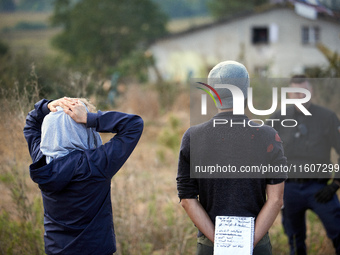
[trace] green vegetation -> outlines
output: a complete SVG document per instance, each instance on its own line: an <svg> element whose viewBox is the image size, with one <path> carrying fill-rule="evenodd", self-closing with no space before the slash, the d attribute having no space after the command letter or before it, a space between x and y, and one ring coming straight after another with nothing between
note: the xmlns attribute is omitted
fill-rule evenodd
<svg viewBox="0 0 340 255"><path fill-rule="evenodd" d="M210 0L208 3L209 8L211 12L214 17L219 19L222 18L226 18L241 12L253 10L254 8L255 7L263 4L268 3L268 0L249 0L243 1L233 0L229 1L219 0Z"/></svg>
<svg viewBox="0 0 340 255"><path fill-rule="evenodd" d="M334 77L332 78L340 77L340 57L338 52L333 52L324 45L320 43L317 46L320 51L321 51L328 61L329 62L329 66L324 70L320 69L318 73L314 76L312 73L312 77L315 77L315 76L320 77Z"/></svg>
<svg viewBox="0 0 340 255"><path fill-rule="evenodd" d="M159 144L161 144L170 149L176 154L179 150L181 139L180 120L173 115L170 115L168 121L167 120L168 126L164 128L163 129L160 133L158 138Z"/></svg>
<svg viewBox="0 0 340 255"><path fill-rule="evenodd" d="M208 11L206 4L208 0L151 0L155 3L171 18L177 18L207 15ZM8 12L12 12L16 10L27 11L39 11L37 12L46 11L51 11L53 8L53 0L16 0L18 1L10 0L0 0L0 11ZM73 4L79 2L79 0L72 0L71 3Z"/></svg>
<svg viewBox="0 0 340 255"><path fill-rule="evenodd" d="M87 56L85 48L76 53L57 52L51 48L50 39L64 28L49 28L49 13L26 13L15 12L10 14L2 13L0 19L0 101L2 109L0 113L0 189L1 193L0 208L0 255L10 254L19 255L43 254L43 211L40 190L29 177L28 168L31 161L22 132L26 114L41 97L56 98L64 96L87 97L93 100L99 109L110 109L114 107L107 101L108 91L105 85L112 86L110 82L112 73L119 73L117 84L118 97L115 101L114 110L137 113L142 116L145 121L144 133L135 151L124 166L112 180L112 202L118 249L118 254L150 254L154 255L173 254L194 254L196 249L196 229L178 202L175 179L180 142L182 135L189 125L189 92L186 85L160 81L156 84L146 84L147 66L152 66L154 60L145 47L154 34L143 35L139 45L117 57L106 56L109 60L98 64L98 60L90 62L92 55ZM322 225L317 217L308 212L308 238L307 243L311 255L334 253L330 242L324 233ZM288 247L279 216L270 232L275 255L287 254ZM327 106L331 105L339 108L338 89L335 85L330 83L327 88L318 90L318 98ZM269 90L264 90L267 84L259 83L254 85L254 91L259 99L254 103L256 107L265 109L270 107L271 94ZM211 21L211 18L179 19L167 24L171 31L179 31L191 25ZM329 72L334 73L339 67L337 58L333 56L330 62ZM47 28L30 30L34 24L44 24ZM23 24L29 25L25 30L18 30ZM104 142L112 137L109 135L103 135ZM76 12L70 7L66 9L71 13ZM89 24L78 21L83 26L90 26ZM93 54L102 53L94 50ZM80 49L83 44L77 44ZM187 1L194 3L198 1Z"/></svg>
<svg viewBox="0 0 340 255"><path fill-rule="evenodd" d="M114 222L117 236L118 254L150 254L157 255L194 254L196 247L196 229L178 202L175 179L179 146L181 136L188 126L187 120L189 110L183 99L176 101L177 110L170 110L162 113L158 99L159 93L146 85L132 87L122 94L116 110L129 111L140 114L144 119L146 124L144 133L135 151L124 166L112 180L112 201ZM22 129L27 112L33 107L33 103L38 100L37 77L32 71L32 77L27 85L31 92L25 90L21 95L16 92L6 94L5 98L0 99L3 110L0 114L1 121L0 126L2 132L0 136L0 188L3 192L0 204L0 254L28 255L35 254L43 254L43 211L40 192L37 186L29 179L28 168L30 160L22 133ZM332 246L325 234L320 220L313 214L308 213L308 235L307 244L311 254L333 254ZM283 232L279 216L270 231L273 247L275 255L287 254L287 239ZM183 90L178 97L189 99L188 91ZM162 151L164 157L161 161L157 156L158 151ZM109 135L103 135L104 142L112 137ZM156 111L150 114L151 109Z"/></svg>
<svg viewBox="0 0 340 255"><path fill-rule="evenodd" d="M28 201L27 192L26 177L20 175L24 169L15 169L19 166L13 166L10 173L0 173L0 184L5 185L10 191L11 196L15 206L15 210L12 214L8 211L0 209L0 254L35 254L37 255L44 254L43 241L43 215L42 202L40 197L35 197L34 201Z"/></svg>
<svg viewBox="0 0 340 255"><path fill-rule="evenodd" d="M54 12L51 20L53 25L61 26L63 31L53 39L53 44L68 55L73 63L78 67L81 65L97 71L104 71L109 67L115 66L122 59L131 57L131 53L135 50L146 50L152 40L165 34L166 17L151 0L130 0L126 1L114 0L103 0L99 1L85 0L72 4L68 1L56 0L55 5Z"/></svg>
<svg viewBox="0 0 340 255"><path fill-rule="evenodd" d="M28 22L22 21L18 23L13 27L12 28L8 27L2 28L3 32L8 32L12 30L16 31L17 30L35 30L46 29L48 27L45 23L39 22Z"/></svg>
<svg viewBox="0 0 340 255"><path fill-rule="evenodd" d="M44 254L43 237L43 211L41 195L37 192L32 193L32 187L27 170L28 162L27 153L24 153L24 142L22 134L22 125L28 108L32 107L32 102L36 101L38 97L37 91L32 88L37 86L33 78L30 85L31 91L25 90L19 95L18 90L8 91L1 90L1 98L2 112L0 113L2 134L0 136L1 145L0 152L0 188L2 192L2 199L0 205L0 254L12 255L22 254L26 255L31 254Z"/></svg>
<svg viewBox="0 0 340 255"><path fill-rule="evenodd" d="M51 14L52 13L46 12L24 12L16 11L18 12L8 13L1 13L0 16L0 30L2 30L7 27L9 28L13 28L14 27L19 23L25 22L26 23L41 23L48 27L49 23L49 18ZM48 40L50 39L49 37Z"/></svg>
<svg viewBox="0 0 340 255"><path fill-rule="evenodd" d="M329 49L323 44L319 43L317 47L322 54L324 55L328 62L328 66L308 68L305 73L311 78L323 78L324 82L324 86L313 86L315 96L317 101L322 105L327 105L333 109L340 109L340 101L333 95L339 95L340 93L339 81L340 73L340 57L338 52L334 52Z"/></svg>

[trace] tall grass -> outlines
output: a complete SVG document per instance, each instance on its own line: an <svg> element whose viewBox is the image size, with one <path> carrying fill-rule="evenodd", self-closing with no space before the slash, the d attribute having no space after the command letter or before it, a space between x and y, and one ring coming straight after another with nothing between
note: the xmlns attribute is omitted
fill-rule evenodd
<svg viewBox="0 0 340 255"><path fill-rule="evenodd" d="M38 98L38 92L35 73L33 67L31 75L32 80L28 83L23 92L19 94L17 85L10 91L1 89L1 102L2 108L0 114L0 120L1 134L0 139L1 143L0 154L0 189L2 192L2 199L0 205L0 254L43 254L43 212L41 198L36 188L29 182L28 175L28 163L30 159L27 150L27 146L23 137L22 130L27 112Z"/></svg>
<svg viewBox="0 0 340 255"><path fill-rule="evenodd" d="M189 95L186 89L179 90L175 97L168 101L169 105L162 105L161 101L166 91L158 91L152 86L136 84L127 87L117 102L114 110L136 113L142 116L145 121L145 128L140 141L135 150L124 166L112 179L112 199L113 215L117 240L117 254L123 255L127 254L178 255L194 254L196 249L196 229L180 205L177 195L176 184L177 165L179 145L183 133L189 126ZM25 86L25 91L19 94L17 90L9 91L1 91L7 95L2 97L0 116L0 190L1 194L0 207L0 255L14 254L18 255L43 254L43 210L40 192L37 186L29 179L28 168L31 161L22 132L26 115L33 107L33 103L40 100L36 75L33 71L30 78ZM308 233L307 244L310 254L328 255L335 253L330 241L326 236L322 225L317 217L308 211ZM279 216L270 231L274 254L288 254L288 245ZM113 134L102 134L104 142L111 138Z"/></svg>

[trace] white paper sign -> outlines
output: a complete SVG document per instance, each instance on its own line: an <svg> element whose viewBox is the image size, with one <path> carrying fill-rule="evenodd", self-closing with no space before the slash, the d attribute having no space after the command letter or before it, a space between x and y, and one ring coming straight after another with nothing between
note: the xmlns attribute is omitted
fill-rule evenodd
<svg viewBox="0 0 340 255"><path fill-rule="evenodd" d="M254 217L222 216L216 216L215 229L214 252L214 255L242 255L253 254L254 228Z"/></svg>

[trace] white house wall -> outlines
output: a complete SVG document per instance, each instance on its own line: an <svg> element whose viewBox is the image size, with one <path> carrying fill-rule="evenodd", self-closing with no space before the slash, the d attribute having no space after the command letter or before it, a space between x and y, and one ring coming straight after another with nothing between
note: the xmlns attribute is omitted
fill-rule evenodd
<svg viewBox="0 0 340 255"><path fill-rule="evenodd" d="M237 60L243 62L252 74L257 67L263 68L268 67L268 71L267 75L273 77L289 77L292 73L303 72L305 67L318 66L323 66L327 65L327 61L315 46L307 45L302 44L301 34L302 26L318 26L320 30L320 41L332 50L340 53L340 24L335 23L322 20L310 20L297 15L293 10L281 8L233 20L227 23L211 26L205 29L186 33L158 41L150 48L155 58L157 67L159 71L165 79L171 79L182 81L186 79L191 72L192 77L201 78L207 76L207 70L219 62L225 60ZM251 39L253 26L266 26L271 27L274 31L273 42L261 45L252 45Z"/></svg>

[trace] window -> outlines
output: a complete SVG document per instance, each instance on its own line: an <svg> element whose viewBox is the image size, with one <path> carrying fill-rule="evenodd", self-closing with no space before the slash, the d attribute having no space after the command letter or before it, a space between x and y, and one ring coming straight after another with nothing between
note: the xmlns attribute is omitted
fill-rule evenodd
<svg viewBox="0 0 340 255"><path fill-rule="evenodd" d="M303 26L302 29L302 44L307 44L314 45L320 41L320 31L319 27L315 26Z"/></svg>
<svg viewBox="0 0 340 255"><path fill-rule="evenodd" d="M252 43L255 44L268 44L269 42L269 31L268 27L254 27L252 30Z"/></svg>

